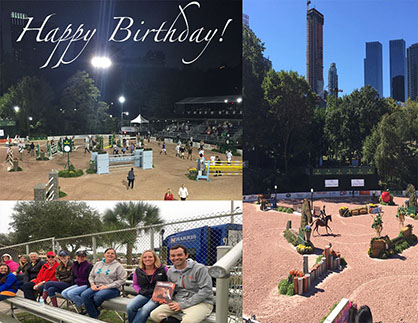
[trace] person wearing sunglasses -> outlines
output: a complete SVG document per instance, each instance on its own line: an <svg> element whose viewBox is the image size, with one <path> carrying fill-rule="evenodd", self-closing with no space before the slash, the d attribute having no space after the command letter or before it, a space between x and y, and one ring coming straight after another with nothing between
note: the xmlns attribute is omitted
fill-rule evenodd
<svg viewBox="0 0 418 323"><path fill-rule="evenodd" d="M68 258L70 258L68 254L65 250L61 250L58 255L60 262L56 270L55 275L56 281L50 281L46 282L43 290L42 297L46 303L48 295L50 298L51 302L54 307L58 307L58 301L55 293L63 292L62 291L73 284L73 262Z"/></svg>
<svg viewBox="0 0 418 323"><path fill-rule="evenodd" d="M25 284L21 287L24 293L24 297L35 301L36 299L35 291L42 295L43 289L46 282L51 281L55 281L57 280L55 276L56 270L59 264L56 259L56 255L54 251L49 251L46 256L47 256L47 263L43 264L36 278Z"/></svg>

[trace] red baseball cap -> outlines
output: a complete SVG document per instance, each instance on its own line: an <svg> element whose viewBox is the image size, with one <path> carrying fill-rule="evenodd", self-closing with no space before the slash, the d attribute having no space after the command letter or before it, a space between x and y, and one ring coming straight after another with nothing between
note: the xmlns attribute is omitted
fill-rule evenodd
<svg viewBox="0 0 418 323"><path fill-rule="evenodd" d="M56 253L52 251L50 251L45 255L48 256L54 256L55 258L56 254Z"/></svg>

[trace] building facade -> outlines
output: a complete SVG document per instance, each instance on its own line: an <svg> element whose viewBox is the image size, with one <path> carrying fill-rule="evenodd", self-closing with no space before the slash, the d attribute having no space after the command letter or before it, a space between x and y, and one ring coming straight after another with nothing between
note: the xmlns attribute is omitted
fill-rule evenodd
<svg viewBox="0 0 418 323"><path fill-rule="evenodd" d="M314 9L308 9L307 14L307 50L306 54L307 64L307 80L311 87L313 91L317 94L322 97L324 88L323 71L323 34L324 16L320 12L313 8Z"/></svg>
<svg viewBox="0 0 418 323"><path fill-rule="evenodd" d="M338 97L339 88L338 87L338 76L337 72L336 63L331 63L330 67L328 71L328 85L329 95L333 96Z"/></svg>
<svg viewBox="0 0 418 323"><path fill-rule="evenodd" d="M407 50L407 80L408 98L410 98L414 100L418 99L418 43L411 45Z"/></svg>
<svg viewBox="0 0 418 323"><path fill-rule="evenodd" d="M379 42L366 42L366 57L364 60L364 86L368 85L374 88L378 92L380 97L383 97L383 79L382 48L382 44Z"/></svg>
<svg viewBox="0 0 418 323"><path fill-rule="evenodd" d="M390 40L389 44L390 50L390 93L392 98L397 101L404 102L406 97L406 61L405 42L402 38L398 40Z"/></svg>

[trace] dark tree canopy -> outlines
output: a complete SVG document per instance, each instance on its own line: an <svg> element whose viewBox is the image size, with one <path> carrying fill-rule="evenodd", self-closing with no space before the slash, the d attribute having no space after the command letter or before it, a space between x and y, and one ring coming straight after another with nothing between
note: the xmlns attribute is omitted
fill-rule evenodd
<svg viewBox="0 0 418 323"><path fill-rule="evenodd" d="M18 202L15 206L12 216L11 229L15 231L16 243L20 243L42 239L51 237L60 238L88 234L102 231L102 223L98 212L85 204L84 202L65 201L47 202L31 201L29 202ZM69 251L73 251L77 249L82 245L91 244L91 239L73 239L68 241L66 247Z"/></svg>
<svg viewBox="0 0 418 323"><path fill-rule="evenodd" d="M417 183L418 177L417 170L418 156L418 102L414 101L408 101L404 107L398 107L390 114L385 115L371 134L364 142L363 151L363 162L376 166L379 177L382 183L386 187L393 187L401 189L405 188L408 183Z"/></svg>
<svg viewBox="0 0 418 323"><path fill-rule="evenodd" d="M383 115L391 111L391 106L385 99L379 98L377 91L369 86L365 86L359 90L355 90L350 94L336 100L332 99L328 101L325 125L325 135L329 144L329 154L340 161L351 160L355 158L361 159L361 154L364 141L381 119Z"/></svg>

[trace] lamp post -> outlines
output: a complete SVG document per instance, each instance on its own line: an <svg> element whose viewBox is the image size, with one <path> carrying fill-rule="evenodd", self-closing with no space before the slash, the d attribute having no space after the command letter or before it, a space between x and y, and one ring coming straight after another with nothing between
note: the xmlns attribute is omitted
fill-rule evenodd
<svg viewBox="0 0 418 323"><path fill-rule="evenodd" d="M311 205L313 211L313 198L314 190L315 189L311 188Z"/></svg>
<svg viewBox="0 0 418 323"><path fill-rule="evenodd" d="M30 115L28 118L28 136L30 139L30 126L31 122L33 119Z"/></svg>
<svg viewBox="0 0 418 323"><path fill-rule="evenodd" d="M124 96L120 96L119 99L118 99L121 104L121 127L122 129L123 121L123 103L125 102L125 98Z"/></svg>

